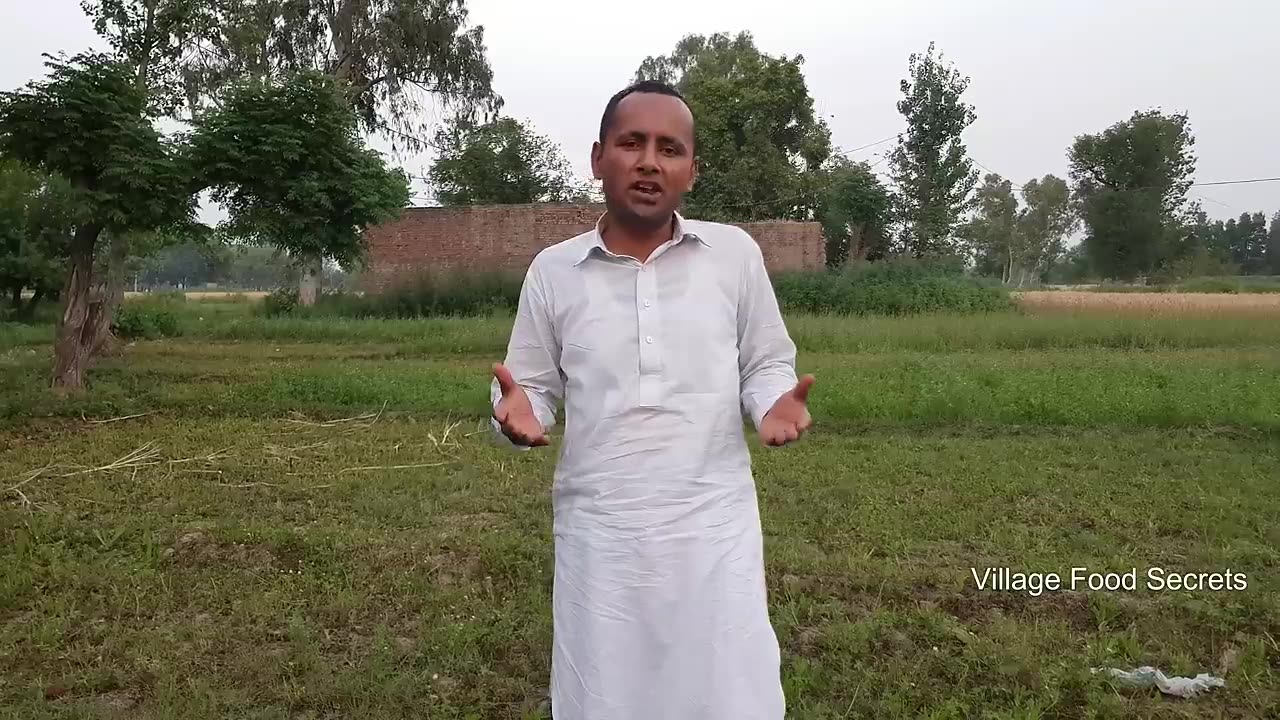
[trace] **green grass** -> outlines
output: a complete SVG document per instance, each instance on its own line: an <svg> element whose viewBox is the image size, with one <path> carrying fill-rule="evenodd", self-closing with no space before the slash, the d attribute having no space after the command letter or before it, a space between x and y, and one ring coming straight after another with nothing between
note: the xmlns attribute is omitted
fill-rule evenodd
<svg viewBox="0 0 1280 720"><path fill-rule="evenodd" d="M244 304L187 303L181 313L182 339L137 342L96 368L85 396L60 399L43 388L50 361L48 344L0 338L0 718L543 718L551 636L550 480L557 447L512 454L491 443L485 425L488 365L503 355L510 319L334 322L255 318ZM1258 321L1000 315L887 319L789 318L804 371L815 373L813 432L794 448L752 450L765 531L771 616L783 647L784 678L791 718L1262 718L1280 710L1280 330ZM1234 570L1249 577L1244 592L1050 593L1040 597L975 590L971 566L1069 573L1074 565L1109 571L1161 567L1183 572ZM1228 686L1187 702L1114 687L1088 669L1154 665L1171 674L1222 673ZM153 453L142 466L101 469L140 448Z"/></svg>

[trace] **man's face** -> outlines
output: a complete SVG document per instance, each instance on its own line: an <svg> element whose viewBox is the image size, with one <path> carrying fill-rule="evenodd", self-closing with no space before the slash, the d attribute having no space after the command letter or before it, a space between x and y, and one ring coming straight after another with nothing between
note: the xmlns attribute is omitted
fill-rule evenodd
<svg viewBox="0 0 1280 720"><path fill-rule="evenodd" d="M655 93L632 93L619 103L612 123L603 142L596 142L591 156L594 177L601 180L608 210L615 219L626 225L656 228L667 222L679 205L683 194L691 190L696 174L696 162L694 156L694 124L690 111L679 98Z"/></svg>

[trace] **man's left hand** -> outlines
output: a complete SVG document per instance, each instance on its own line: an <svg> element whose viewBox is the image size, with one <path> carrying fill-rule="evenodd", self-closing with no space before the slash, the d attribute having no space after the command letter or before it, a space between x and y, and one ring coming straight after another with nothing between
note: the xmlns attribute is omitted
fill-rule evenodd
<svg viewBox="0 0 1280 720"><path fill-rule="evenodd" d="M807 408L808 393L814 382L813 375L806 375L800 378L796 386L777 400L761 421L759 432L762 441L766 446L777 447L798 440L811 425L811 418Z"/></svg>

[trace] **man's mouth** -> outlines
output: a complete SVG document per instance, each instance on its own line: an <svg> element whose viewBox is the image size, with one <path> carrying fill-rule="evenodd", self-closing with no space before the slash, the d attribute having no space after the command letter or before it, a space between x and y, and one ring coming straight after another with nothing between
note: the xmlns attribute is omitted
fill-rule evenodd
<svg viewBox="0 0 1280 720"><path fill-rule="evenodd" d="M629 187L630 190L644 197L655 198L662 194L662 187L656 183L650 182L640 181L631 184Z"/></svg>

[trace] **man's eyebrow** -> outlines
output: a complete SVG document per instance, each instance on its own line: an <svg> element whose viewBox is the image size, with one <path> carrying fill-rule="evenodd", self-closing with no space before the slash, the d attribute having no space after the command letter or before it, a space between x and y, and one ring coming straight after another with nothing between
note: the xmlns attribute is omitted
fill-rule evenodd
<svg viewBox="0 0 1280 720"><path fill-rule="evenodd" d="M676 136L660 135L658 138L659 143L664 143L673 145L682 150L687 149L687 144Z"/></svg>

